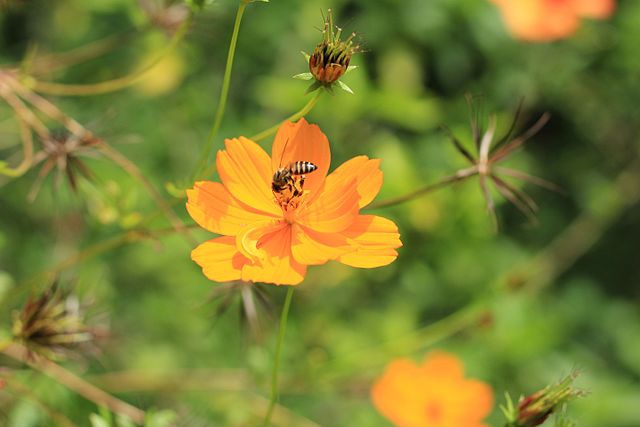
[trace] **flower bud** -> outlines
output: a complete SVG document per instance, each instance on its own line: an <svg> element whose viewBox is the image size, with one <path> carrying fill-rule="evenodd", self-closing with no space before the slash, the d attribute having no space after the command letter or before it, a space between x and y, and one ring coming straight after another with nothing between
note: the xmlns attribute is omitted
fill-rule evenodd
<svg viewBox="0 0 640 427"><path fill-rule="evenodd" d="M359 50L359 46L354 44L355 33L352 33L345 41L341 40L342 29L334 26L332 12L329 8L327 18L325 19L323 31L323 39L315 48L309 59L309 69L314 79L318 82L324 85L329 85L337 81L348 70L350 61L353 54Z"/></svg>
<svg viewBox="0 0 640 427"><path fill-rule="evenodd" d="M526 397L520 399L517 408L513 408L511 403L508 404L509 408L502 409L509 420L509 426L516 427L535 427L544 423L550 415L556 412L565 404L574 399L585 395L584 391L572 387L573 382L577 376L579 372L574 372L556 384L548 386Z"/></svg>

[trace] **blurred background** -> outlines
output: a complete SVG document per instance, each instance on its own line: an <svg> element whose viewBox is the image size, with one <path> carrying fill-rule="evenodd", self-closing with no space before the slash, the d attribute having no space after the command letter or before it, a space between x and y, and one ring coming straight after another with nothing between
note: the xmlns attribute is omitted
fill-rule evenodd
<svg viewBox="0 0 640 427"><path fill-rule="evenodd" d="M306 83L290 77L308 70L301 51L311 52L320 39L321 11L330 7L344 31L356 31L364 51L352 59L360 68L342 79L356 92L324 96L306 119L320 125L332 144L333 167L358 154L381 158L385 179L379 200L404 194L468 166L439 127L445 124L470 149L472 136L465 94L473 94L484 113L496 113L501 134L509 127L520 99L525 103L517 128L522 132L548 111L551 122L506 162L509 166L554 182L565 190L563 195L513 180L541 206L533 222L495 192L500 229L496 234L475 177L407 203L375 211L398 222L404 245L395 264L375 270L358 270L334 263L312 268L295 293L283 354L280 403L272 424L283 426L389 426L370 404L369 386L395 356L421 360L429 350L444 349L462 358L468 375L492 384L498 404L506 390L515 396L530 393L579 368L583 373L577 384L591 393L568 408L580 427L636 427L640 425L640 165L639 131L640 69L640 2L620 1L613 17L605 21L584 21L571 39L538 45L512 39L493 3L480 0L273 0L248 6L241 28L227 112L214 149L220 149L223 137L248 136L274 125L306 104ZM0 180L0 308L2 336L10 334L11 313L21 307L30 292L42 289L57 272L59 282L87 301L93 321L109 331L96 353L64 363L66 367L136 406L177 411L182 426L256 426L266 410L277 320L286 289L262 284L250 289L210 283L188 256L193 246L174 233L131 234L132 230L169 228L144 186L106 158L86 159L94 180L78 179L77 193L48 175L33 204L26 200L39 168L17 178ZM184 41L133 87L99 96L46 98L130 158L190 225L183 201L166 191L167 186L186 186L210 128L218 99L237 1L216 0L196 16ZM69 51L114 36L114 48L69 67L44 67L39 80L88 84L123 76L149 63L167 44L172 30L152 20L161 2L120 0L0 1L0 62L10 68L34 51L36 56ZM24 385L29 393L10 386L0 391L0 424L17 427L55 425L50 411L63 413L77 425L86 425L96 406L43 375L2 358L16 383ZM0 104L0 158L12 162L20 157L19 130L10 108ZM259 316L246 319L242 297L255 300ZM196 241L209 239L211 234L194 228ZM497 404L489 424L502 425ZM270 151L271 138L260 143Z"/></svg>

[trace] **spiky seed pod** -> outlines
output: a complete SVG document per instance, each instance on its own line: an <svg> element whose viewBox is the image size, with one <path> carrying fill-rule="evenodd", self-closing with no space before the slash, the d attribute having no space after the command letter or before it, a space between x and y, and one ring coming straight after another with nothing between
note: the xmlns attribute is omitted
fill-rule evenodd
<svg viewBox="0 0 640 427"><path fill-rule="evenodd" d="M337 81L348 69L351 58L353 54L359 51L359 46L354 44L355 33L352 33L345 41L341 40L342 29L334 26L332 12L329 8L327 17L324 22L323 35L323 39L315 48L312 55L309 58L309 69L314 79L318 82L324 85L328 85Z"/></svg>
<svg viewBox="0 0 640 427"><path fill-rule="evenodd" d="M69 355L80 345L87 344L93 340L94 336L91 331L84 323L77 298L61 291L55 284L38 296L30 296L21 310L14 313L12 332L14 339L24 345L30 352L39 354L53 360L64 358Z"/></svg>

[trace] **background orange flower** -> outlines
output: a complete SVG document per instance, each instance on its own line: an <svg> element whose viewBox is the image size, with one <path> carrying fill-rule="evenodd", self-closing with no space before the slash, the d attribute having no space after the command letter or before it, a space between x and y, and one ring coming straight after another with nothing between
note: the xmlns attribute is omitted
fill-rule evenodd
<svg viewBox="0 0 640 427"><path fill-rule="evenodd" d="M501 9L504 20L510 32L517 38L532 41L546 41L558 39L570 36L578 29L581 17L603 19L609 17L615 9L615 0L490 0Z"/></svg>
<svg viewBox="0 0 640 427"><path fill-rule="evenodd" d="M407 359L398 359L388 365L382 377L377 380L372 389L372 400L379 412L399 427L487 427L482 421L490 412L493 405L493 390L486 384L477 380L465 379L461 362L457 357L443 352L429 353L420 366Z"/></svg>
<svg viewBox="0 0 640 427"><path fill-rule="evenodd" d="M239 280L291 285L300 283L305 276L306 266L323 264L330 260L335 260L354 267L369 268L387 265L397 258L396 248L401 246L397 227L392 221L378 216L360 214L359 210L371 202L382 186L382 173L379 168L379 161L363 156L356 157L346 162L329 175L330 157L329 142L318 126L312 125L302 119L296 123L285 122L280 128L275 138L271 158L258 144L244 137L225 141L226 149L218 152L216 164L222 183L205 181L197 182L193 189L187 191L188 198L187 209L192 218L203 228L223 236L204 243L192 251L192 259L202 267L205 275L216 282ZM271 184L275 171L296 161L308 161L316 165L317 169L306 176L303 195L286 198L285 202L276 200Z"/></svg>

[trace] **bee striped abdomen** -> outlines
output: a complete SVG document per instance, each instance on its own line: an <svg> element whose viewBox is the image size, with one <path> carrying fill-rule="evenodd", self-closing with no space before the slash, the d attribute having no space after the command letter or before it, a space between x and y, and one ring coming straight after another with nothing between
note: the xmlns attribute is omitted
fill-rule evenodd
<svg viewBox="0 0 640 427"><path fill-rule="evenodd" d="M291 163L288 168L288 169L292 175L301 175L313 172L318 168L314 163L307 161L297 161Z"/></svg>
<svg viewBox="0 0 640 427"><path fill-rule="evenodd" d="M295 209L300 202L301 198L304 194L304 189L305 175L318 169L314 163L306 161L296 161L288 164L288 166L278 168L273 175L271 187L275 197L276 202L285 210Z"/></svg>

